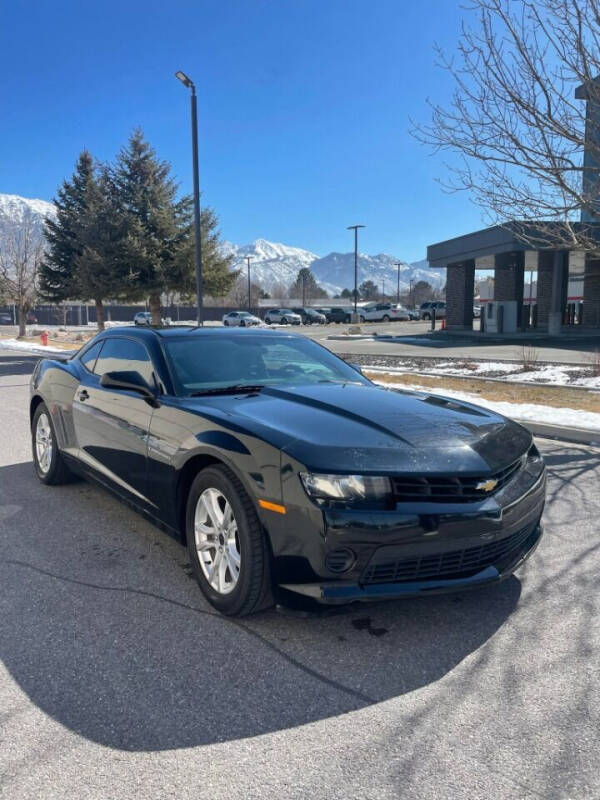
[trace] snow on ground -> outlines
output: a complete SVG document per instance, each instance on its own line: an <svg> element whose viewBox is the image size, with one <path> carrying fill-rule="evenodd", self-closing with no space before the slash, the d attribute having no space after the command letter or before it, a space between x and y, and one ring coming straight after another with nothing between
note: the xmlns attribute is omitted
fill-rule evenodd
<svg viewBox="0 0 600 800"><path fill-rule="evenodd" d="M76 351L78 349L75 345L72 351L67 349L57 348L50 346L44 346L39 343L20 341L13 339L0 339L0 349L5 349L9 350L22 351L30 354L53 355L57 354L66 355Z"/></svg>
<svg viewBox="0 0 600 800"><path fill-rule="evenodd" d="M487 408L503 415L522 422L528 421L562 426L566 427L600 432L600 413L564 408L559 408L537 404L526 404L487 400L475 394L438 387L433 388L399 383L378 382L387 388L407 389L424 392L428 394L436 394L464 401Z"/></svg>
<svg viewBox="0 0 600 800"><path fill-rule="evenodd" d="M523 371L521 365L502 362L483 361L479 362L455 359L446 361L436 362L430 366L409 361L394 369L387 370L391 372L416 372L435 376L452 375L462 377L492 377L501 378L509 382L524 382L547 385L578 386L595 389L600 389L600 376L593 376L591 366L581 365L540 364L534 369ZM387 371L380 365L364 366L366 370L380 371Z"/></svg>

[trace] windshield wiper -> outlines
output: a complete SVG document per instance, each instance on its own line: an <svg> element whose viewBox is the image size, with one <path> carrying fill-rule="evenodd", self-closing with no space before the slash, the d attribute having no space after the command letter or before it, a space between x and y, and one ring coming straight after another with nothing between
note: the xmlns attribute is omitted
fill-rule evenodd
<svg viewBox="0 0 600 800"><path fill-rule="evenodd" d="M221 387L215 387L203 390L192 392L189 397L224 394L253 393L257 392L265 388L265 385L237 384Z"/></svg>

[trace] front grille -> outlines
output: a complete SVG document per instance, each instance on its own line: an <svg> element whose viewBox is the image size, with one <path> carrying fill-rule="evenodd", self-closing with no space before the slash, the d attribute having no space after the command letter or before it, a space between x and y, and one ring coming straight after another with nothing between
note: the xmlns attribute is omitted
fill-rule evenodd
<svg viewBox="0 0 600 800"><path fill-rule="evenodd" d="M365 570L361 580L361 584L390 583L424 580L440 577L450 578L455 577L463 577L469 574L475 574L485 568L504 561L508 556L515 555L526 544L529 537L535 537L535 528L528 526L501 540L459 550L439 554L418 556L413 558L375 563L371 561Z"/></svg>
<svg viewBox="0 0 600 800"><path fill-rule="evenodd" d="M463 502L471 502L492 496L502 488L516 475L522 464L522 459L520 458L505 468L491 475L483 476L461 476L457 475L439 476L411 476L399 475L391 478L395 502L412 502L417 501L454 503ZM484 483L491 479L497 480L496 486L490 491L476 488L479 484Z"/></svg>

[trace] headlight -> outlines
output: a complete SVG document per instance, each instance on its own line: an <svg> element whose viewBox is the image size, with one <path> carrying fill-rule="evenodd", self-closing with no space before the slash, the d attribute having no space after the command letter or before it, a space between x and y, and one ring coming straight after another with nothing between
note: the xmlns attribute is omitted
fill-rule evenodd
<svg viewBox="0 0 600 800"><path fill-rule="evenodd" d="M310 473L302 472L300 476L304 488L309 496L317 501L332 500L347 501L380 500L391 494L391 483L387 477L377 476L343 475Z"/></svg>

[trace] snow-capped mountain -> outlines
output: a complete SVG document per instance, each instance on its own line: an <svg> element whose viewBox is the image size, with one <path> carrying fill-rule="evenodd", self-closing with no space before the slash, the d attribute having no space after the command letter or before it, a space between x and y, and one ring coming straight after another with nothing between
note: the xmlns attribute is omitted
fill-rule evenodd
<svg viewBox="0 0 600 800"><path fill-rule="evenodd" d="M245 276L247 266L246 257L250 256L251 280L270 292L278 284L287 287L296 280L299 270L305 267L309 267L319 257L315 254L303 249L282 244L270 242L264 239L257 239L253 243L240 246L225 241L222 248L225 253L233 257L233 268L242 270Z"/></svg>
<svg viewBox="0 0 600 800"><path fill-rule="evenodd" d="M43 222L46 217L55 215L55 208L53 204L39 199L31 199L9 194L0 194L0 236L5 236L10 233L23 229L29 220L33 225L36 233L41 233Z"/></svg>
<svg viewBox="0 0 600 800"><path fill-rule="evenodd" d="M241 246L227 242L222 246L225 253L232 256L234 268L243 270L245 275L246 264L245 257L250 256L251 279L270 292L278 284L287 287L296 280L299 270L304 267L310 268L320 286L332 296L338 294L345 288L352 288L354 284L354 253L333 253L322 258L307 250L257 238L253 243ZM380 290L384 282L386 292L393 294L397 287L397 263L402 260L389 254L368 255L359 253L358 264L358 284L371 279ZM444 270L429 269L425 260L410 264L403 262L400 271L400 290L407 291L410 287L410 282L427 281L436 289L443 288L446 278Z"/></svg>
<svg viewBox="0 0 600 800"><path fill-rule="evenodd" d="M307 266L311 269L320 286L332 296L338 294L345 288L352 289L354 284L354 253L332 253L323 257L304 249L257 238L252 244L240 245L225 241L222 246L224 252L233 257L232 268L241 270L246 274L246 257L250 256L251 279L270 293L278 285L287 288L296 280L299 270ZM425 260L409 264L390 254L367 255L360 253L358 261L358 284L371 279L380 290L385 282L385 292L393 295L397 286L397 262L402 261L400 272L400 291L408 291L411 279L414 283L420 280L428 281L435 289L442 289L446 281L445 270L429 269ZM43 200L25 198L14 195L0 194L0 237L10 232L23 228L27 220L31 220L41 234L44 218L55 213L53 204Z"/></svg>
<svg viewBox="0 0 600 800"><path fill-rule="evenodd" d="M370 255L358 253L358 286L368 280L373 281L380 291L385 284L385 294L394 294L397 288L398 276L397 262L401 262L400 273L400 288L401 292L409 290L411 279L415 283L421 280L428 281L435 289L442 289L445 283L445 270L428 269L426 260L409 264L394 256L387 254ZM331 294L338 294L344 288L352 289L354 285L354 253L332 253L311 263L311 269L320 285Z"/></svg>

